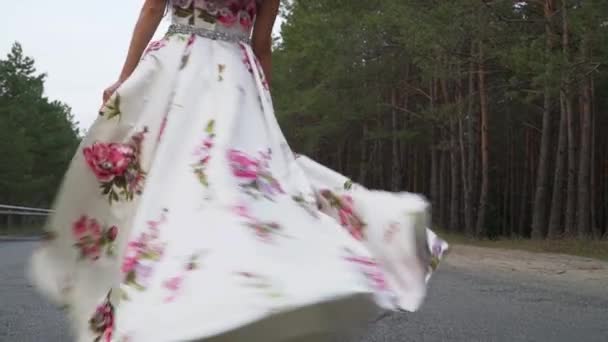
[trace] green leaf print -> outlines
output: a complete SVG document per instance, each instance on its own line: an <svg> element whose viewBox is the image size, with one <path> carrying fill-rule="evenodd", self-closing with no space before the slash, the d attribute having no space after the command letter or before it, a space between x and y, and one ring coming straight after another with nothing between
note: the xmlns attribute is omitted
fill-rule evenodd
<svg viewBox="0 0 608 342"><path fill-rule="evenodd" d="M214 16L205 11L200 11L198 15L198 17L208 23L214 24L217 22L217 18Z"/></svg>
<svg viewBox="0 0 608 342"><path fill-rule="evenodd" d="M351 190L353 186L353 184L352 180L347 180L344 184L344 189L347 190Z"/></svg>
<svg viewBox="0 0 608 342"><path fill-rule="evenodd" d="M223 75L224 70L225 72L226 66L225 64L218 64L218 81L220 82L224 80Z"/></svg>
<svg viewBox="0 0 608 342"><path fill-rule="evenodd" d="M207 126L206 124L204 131L206 133L204 138L202 142L198 148L196 154L199 159L196 163L192 165L193 172L196 176L201 184L206 187L209 187L208 178L206 174L206 169L210 159L210 152L213 146L215 135L214 131L215 129L215 120L208 120Z"/></svg>
<svg viewBox="0 0 608 342"><path fill-rule="evenodd" d="M121 114L120 107L121 99L120 94L116 92L114 96L106 103L100 112L100 116L105 116L108 120L113 118L115 117L119 117L120 119Z"/></svg>
<svg viewBox="0 0 608 342"><path fill-rule="evenodd" d="M440 261L438 257L436 256L432 256L430 264L431 269L434 271L436 270L439 265Z"/></svg>
<svg viewBox="0 0 608 342"><path fill-rule="evenodd" d="M194 13L192 8L182 8L178 6L174 6L174 15L181 18L187 18L193 16Z"/></svg>
<svg viewBox="0 0 608 342"><path fill-rule="evenodd" d="M209 134L214 134L215 126L215 120L210 120L207 125L205 129L205 132Z"/></svg>

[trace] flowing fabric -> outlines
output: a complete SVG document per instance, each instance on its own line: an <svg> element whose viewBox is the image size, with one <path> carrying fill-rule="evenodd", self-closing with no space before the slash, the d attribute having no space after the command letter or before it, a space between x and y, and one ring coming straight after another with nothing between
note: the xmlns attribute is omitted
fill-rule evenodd
<svg viewBox="0 0 608 342"><path fill-rule="evenodd" d="M48 238L33 256L29 273L34 284L51 299L67 309L77 341L175 341L212 339L231 341L283 341L338 330L366 319L375 308L415 311L422 303L430 275L448 246L428 229L428 203L418 195L370 190L304 156L293 155L278 125L265 76L249 45L205 38L195 34L173 33L150 45L134 73L112 96L82 142L68 170L47 227ZM172 1L174 23L236 34L250 31L255 14L256 1Z"/></svg>

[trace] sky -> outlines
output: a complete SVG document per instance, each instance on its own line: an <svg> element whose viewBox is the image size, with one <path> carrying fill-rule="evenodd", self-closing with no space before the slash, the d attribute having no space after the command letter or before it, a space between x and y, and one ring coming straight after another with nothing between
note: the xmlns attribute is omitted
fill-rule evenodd
<svg viewBox="0 0 608 342"><path fill-rule="evenodd" d="M116 80L125 58L132 31L144 0L114 0L94 1L72 0L49 1L35 0L3 1L0 12L0 58L4 58L15 41L21 42L25 54L35 59L36 71L46 73L45 96L52 100L59 100L70 106L80 129L87 130L96 118L101 103L102 91ZM161 38L169 25L169 17L163 20L156 34L155 39ZM279 22L275 26L275 33L278 33Z"/></svg>

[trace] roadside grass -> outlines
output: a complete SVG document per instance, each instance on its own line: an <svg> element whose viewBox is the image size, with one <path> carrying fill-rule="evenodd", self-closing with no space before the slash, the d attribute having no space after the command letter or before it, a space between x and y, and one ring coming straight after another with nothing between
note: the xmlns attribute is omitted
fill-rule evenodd
<svg viewBox="0 0 608 342"><path fill-rule="evenodd" d="M496 248L518 250L539 253L544 253L563 254L590 258L608 261L608 241L604 240L579 240L573 239L543 240L539 241L526 239L506 238L502 238L493 240L487 239L478 239L470 238L460 234L449 233L444 231L439 230L438 234L449 243L453 245L467 245L490 248Z"/></svg>

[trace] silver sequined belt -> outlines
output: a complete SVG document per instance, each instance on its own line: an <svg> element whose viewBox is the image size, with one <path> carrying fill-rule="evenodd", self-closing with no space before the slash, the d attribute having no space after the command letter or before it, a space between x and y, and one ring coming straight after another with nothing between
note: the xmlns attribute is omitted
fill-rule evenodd
<svg viewBox="0 0 608 342"><path fill-rule="evenodd" d="M246 36L233 33L222 32L194 26L181 24L171 24L168 29L167 34L192 34L196 35L213 40L217 40L236 43L240 42L248 44L250 43L250 39Z"/></svg>

